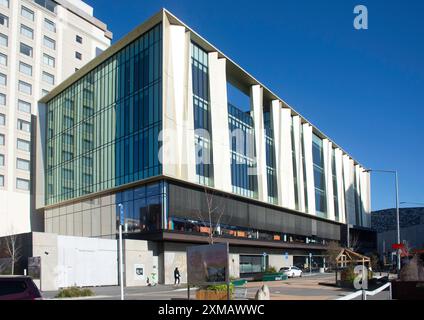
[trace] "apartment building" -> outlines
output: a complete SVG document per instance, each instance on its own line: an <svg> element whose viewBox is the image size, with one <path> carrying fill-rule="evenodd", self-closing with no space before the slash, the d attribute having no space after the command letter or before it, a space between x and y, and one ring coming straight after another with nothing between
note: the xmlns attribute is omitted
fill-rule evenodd
<svg viewBox="0 0 424 320"><path fill-rule="evenodd" d="M32 144L35 121L37 114L37 101L51 91L53 87L72 75L79 69L110 46L112 35L106 25L93 16L93 8L79 0L0 0L0 236L37 230L42 232L43 224L34 213L34 204L32 196L34 189L32 185L34 149Z"/></svg>

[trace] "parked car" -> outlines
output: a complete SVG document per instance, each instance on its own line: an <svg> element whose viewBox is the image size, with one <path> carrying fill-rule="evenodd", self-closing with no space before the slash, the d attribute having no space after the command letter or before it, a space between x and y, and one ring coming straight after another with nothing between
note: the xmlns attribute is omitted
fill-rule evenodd
<svg viewBox="0 0 424 320"><path fill-rule="evenodd" d="M291 267L285 267L281 268L279 272L282 273L286 274L289 277L302 277L302 273L304 273L298 267L294 266L289 266Z"/></svg>
<svg viewBox="0 0 424 320"><path fill-rule="evenodd" d="M41 300L42 296L39 290L31 278L26 276L0 276L0 300Z"/></svg>

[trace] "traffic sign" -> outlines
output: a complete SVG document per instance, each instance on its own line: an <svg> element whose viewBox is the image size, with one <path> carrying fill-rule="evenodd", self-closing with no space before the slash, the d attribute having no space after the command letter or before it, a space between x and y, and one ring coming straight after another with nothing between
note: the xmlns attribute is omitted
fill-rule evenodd
<svg viewBox="0 0 424 320"><path fill-rule="evenodd" d="M263 256L266 257L267 255L266 251L265 253L264 251Z"/></svg>
<svg viewBox="0 0 424 320"><path fill-rule="evenodd" d="M288 260L289 258L288 252L285 252L285 259Z"/></svg>
<svg viewBox="0 0 424 320"><path fill-rule="evenodd" d="M120 210L120 222L119 220L120 225L124 225L124 208L122 204L119 204Z"/></svg>

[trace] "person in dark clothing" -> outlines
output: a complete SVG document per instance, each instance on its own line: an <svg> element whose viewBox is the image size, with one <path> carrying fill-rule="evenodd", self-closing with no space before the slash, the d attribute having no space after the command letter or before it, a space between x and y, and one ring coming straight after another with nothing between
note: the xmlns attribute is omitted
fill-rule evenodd
<svg viewBox="0 0 424 320"><path fill-rule="evenodd" d="M175 285L180 284L180 273L178 269L178 267L176 267L174 271L174 278L175 282L174 283Z"/></svg>

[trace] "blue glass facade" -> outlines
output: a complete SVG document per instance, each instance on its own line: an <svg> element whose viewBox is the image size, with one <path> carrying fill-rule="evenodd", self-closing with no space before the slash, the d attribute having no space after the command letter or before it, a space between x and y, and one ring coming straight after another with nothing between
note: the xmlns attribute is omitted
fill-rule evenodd
<svg viewBox="0 0 424 320"><path fill-rule="evenodd" d="M254 128L253 119L250 113L244 112L229 103L228 106L230 138L231 160L231 179L233 192L243 196L254 198L257 198L257 182L254 137Z"/></svg>
<svg viewBox="0 0 424 320"><path fill-rule="evenodd" d="M196 173L199 183L207 185L212 185L213 174L212 155L211 128L209 94L209 82L208 59L208 54L195 43L191 43L192 76L194 119L196 159Z"/></svg>
<svg viewBox="0 0 424 320"><path fill-rule="evenodd" d="M266 149L266 164L267 178L268 200L270 203L277 204L278 202L277 181L276 166L276 162L274 142L274 134L272 128L271 117L270 112L264 112L264 121Z"/></svg>
<svg viewBox="0 0 424 320"><path fill-rule="evenodd" d="M315 204L317 216L326 217L327 213L326 194L325 179L324 172L323 147L323 143L321 138L314 134L313 137L313 164L315 191Z"/></svg>
<svg viewBox="0 0 424 320"><path fill-rule="evenodd" d="M47 103L47 129L46 204L49 205L108 189L161 174L161 167L158 156L160 147L158 137L162 124L162 26L159 24L101 64L55 97Z"/></svg>

